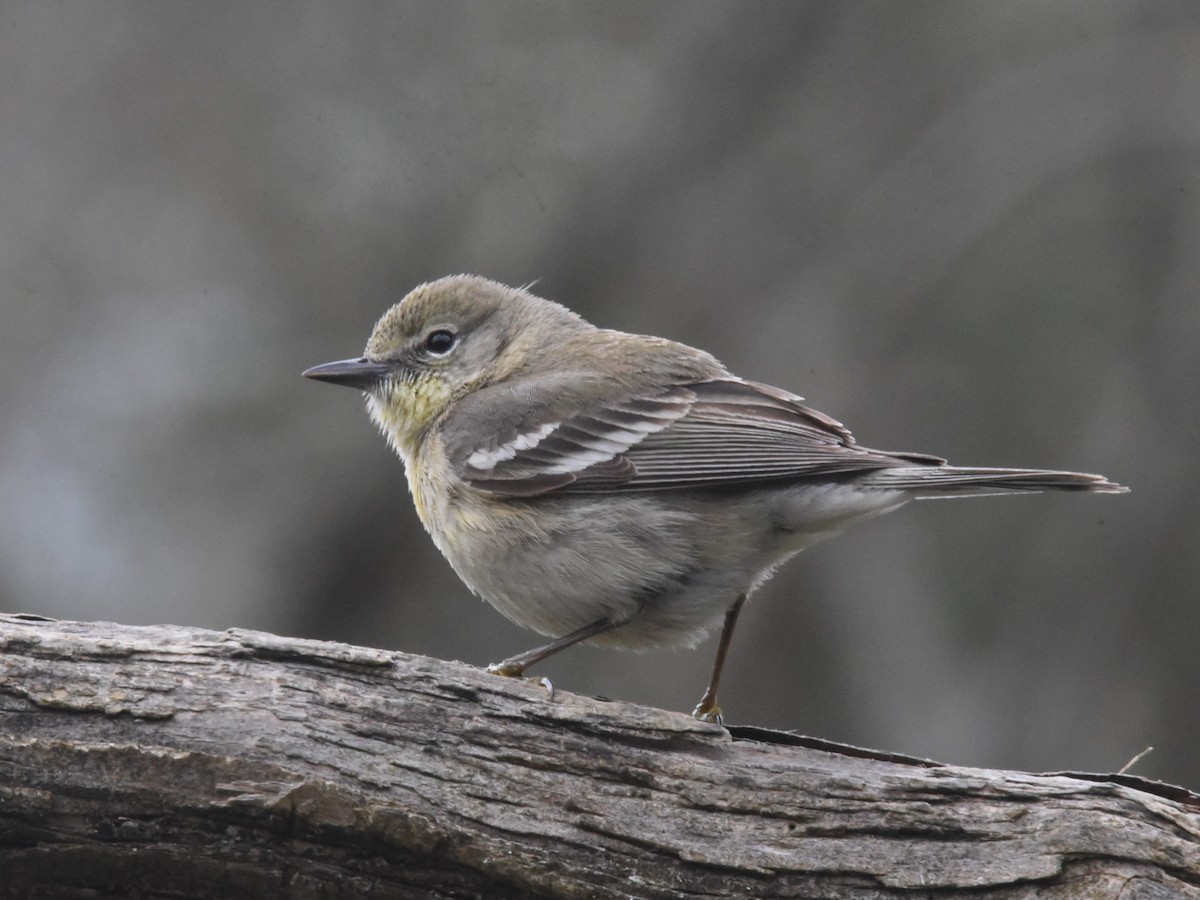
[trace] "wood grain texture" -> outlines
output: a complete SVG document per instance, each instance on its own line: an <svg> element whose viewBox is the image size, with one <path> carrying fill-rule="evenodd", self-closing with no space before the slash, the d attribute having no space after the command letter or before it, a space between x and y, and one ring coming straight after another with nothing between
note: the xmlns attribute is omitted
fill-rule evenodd
<svg viewBox="0 0 1200 900"><path fill-rule="evenodd" d="M754 729L724 729L672 712L548 691L459 664L390 652L248 632L64 622L0 615L0 897L13 897L795 897L1200 898L1200 799L1187 791L1126 776L1038 775L938 765Z"/></svg>

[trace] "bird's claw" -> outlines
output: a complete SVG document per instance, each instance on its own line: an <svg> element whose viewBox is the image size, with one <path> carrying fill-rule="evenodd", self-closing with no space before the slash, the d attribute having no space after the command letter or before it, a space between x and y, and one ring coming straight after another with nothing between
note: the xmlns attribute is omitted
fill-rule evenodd
<svg viewBox="0 0 1200 900"><path fill-rule="evenodd" d="M505 662L489 664L485 669L488 673L505 677L515 678L523 676L524 668L506 661ZM523 679L548 690L548 700L553 700L555 693L555 687L549 678L545 676L531 676Z"/></svg>

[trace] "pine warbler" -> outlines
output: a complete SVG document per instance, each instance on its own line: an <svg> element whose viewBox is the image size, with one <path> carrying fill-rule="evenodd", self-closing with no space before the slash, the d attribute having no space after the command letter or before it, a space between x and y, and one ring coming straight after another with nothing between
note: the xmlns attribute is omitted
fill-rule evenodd
<svg viewBox="0 0 1200 900"><path fill-rule="evenodd" d="M563 306L480 277L462 274L420 285L379 319L362 357L316 366L303 375L365 391L370 416L403 460L418 514L435 543L467 586L511 620L555 640L488 668L515 677L551 654L581 641L637 649L695 644L723 623L711 680L693 715L718 722L717 687L737 615L747 596L792 555L855 522L896 509L912 499L1058 489L1103 492L1127 491L1101 476L1061 471L954 467L933 456L872 450L859 446L839 422L803 405L796 394L734 376L709 353L665 339L597 328Z"/></svg>

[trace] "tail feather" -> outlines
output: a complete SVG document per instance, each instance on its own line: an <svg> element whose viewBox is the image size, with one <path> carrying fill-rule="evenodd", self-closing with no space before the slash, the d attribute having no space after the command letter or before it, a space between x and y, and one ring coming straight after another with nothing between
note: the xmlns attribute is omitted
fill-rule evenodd
<svg viewBox="0 0 1200 900"><path fill-rule="evenodd" d="M1129 488L1110 481L1102 475L1062 471L1027 469L960 467L946 465L926 465L922 466L904 466L878 470L863 478L861 482L883 488L910 490L918 497L935 497L1066 490L1101 493L1127 493Z"/></svg>

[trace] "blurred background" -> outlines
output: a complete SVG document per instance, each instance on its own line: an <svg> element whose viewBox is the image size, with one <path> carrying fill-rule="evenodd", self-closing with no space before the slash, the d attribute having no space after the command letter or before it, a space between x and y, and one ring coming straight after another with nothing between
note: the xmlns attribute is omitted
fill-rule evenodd
<svg viewBox="0 0 1200 900"><path fill-rule="evenodd" d="M0 608L72 619L256 628L488 664L541 642L468 594L419 527L401 470L353 393L300 378L306 366L359 354L376 318L418 282L461 271L526 284L604 326L663 335L710 349L737 373L799 392L870 446L942 454L961 464L1074 468L1132 485L1129 496L1044 495L916 504L803 554L755 596L741 620L721 696L728 719L968 765L1110 772L1153 744L1134 772L1200 789L1200 520L1196 472L1200 399L1200 4L1180 2L738 2L74 3L32 0L0 5ZM641 655L576 647L540 667L562 689L691 710L707 678L714 641L697 650Z"/></svg>

